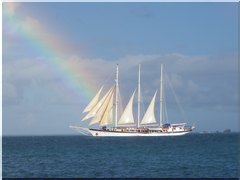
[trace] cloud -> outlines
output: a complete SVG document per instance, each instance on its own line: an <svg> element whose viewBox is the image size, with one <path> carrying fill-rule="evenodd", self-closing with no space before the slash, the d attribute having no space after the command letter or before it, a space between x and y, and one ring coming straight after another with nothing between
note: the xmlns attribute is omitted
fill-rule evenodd
<svg viewBox="0 0 240 180"><path fill-rule="evenodd" d="M186 106L193 107L209 108L218 105L236 106L238 101L234 98L237 94L237 82L238 78L237 71L237 57L235 54L216 57L210 56L191 56L179 54L169 54L167 55L153 55L150 59L148 55L139 62L139 56L135 56L137 60L134 64L134 56L131 57L130 64L136 65L137 63L142 62L142 89L153 89L159 82L160 72L160 64L163 63L172 85L177 94L180 98L181 102L185 103ZM135 69L127 73L126 79L130 82L136 85L137 77L137 67L135 66ZM166 83L167 89L166 95L170 95L170 87ZM123 63L128 63L127 58L125 58ZM174 98L170 98L170 102L174 102ZM145 91L147 96L149 92Z"/></svg>
<svg viewBox="0 0 240 180"><path fill-rule="evenodd" d="M4 87L6 90L7 91L4 90L3 96L9 98L16 98L17 96L16 87L12 84L6 82Z"/></svg>
<svg viewBox="0 0 240 180"><path fill-rule="evenodd" d="M152 95L159 86L160 70L160 64L163 63L169 78L177 94L179 94L181 100L189 107L211 107L222 104L235 105L237 101L232 96L237 96L237 55L212 56L190 55L177 53L163 54L130 54L118 59L111 61L100 58L93 59L80 57L69 51L65 53L66 46L70 48L69 44L46 30L44 24L34 17L28 16L23 16L15 25L13 30L9 31L7 24L6 19L3 31L4 36L3 51L3 101L4 105L17 104L22 102L26 96L27 92L35 88L35 94L39 93L44 86L47 90L42 91L42 97L48 102L64 104L65 103L75 103L79 100L66 93L60 94L57 93L49 95L47 91L59 89L64 89L62 77L46 62L53 61L48 57L32 55L27 46L25 52L21 49L26 40L20 37L18 30L23 30L27 27L33 27L40 30L42 39L51 39L51 41L47 41L48 45L60 44L58 48L64 50L58 53L66 54L63 64L75 70L71 78L82 79L86 80L93 79L94 87L100 87L103 83L109 86L114 83L115 69L116 64L119 64L120 89L122 89L124 102L126 101L137 85L137 80L138 64L141 63L142 81L142 91L146 101L150 101ZM13 16L21 4L15 3L4 3L4 9L7 10L9 16ZM145 8L138 10L138 15L148 17L148 10ZM166 96L170 91L170 87L166 85ZM170 103L174 99L170 97ZM22 53L20 57L18 53Z"/></svg>
<svg viewBox="0 0 240 180"><path fill-rule="evenodd" d="M107 84L107 87L114 83L115 73L115 67L117 63L119 64L120 86L122 93L123 100L126 104L128 98L137 85L138 64L141 63L142 76L142 91L146 101L150 101L153 93L159 87L160 69L160 64L164 63L169 79L176 93L180 98L181 102L190 107L212 107L222 105L236 105L237 101L234 97L237 96L237 61L235 55L231 56L219 58L215 57L206 57L190 56L178 54L166 55L130 55L119 59L115 61L110 61L102 59L89 59L76 56L72 56L65 60L69 66L78 68L73 77L77 79L83 78L85 79L94 79L94 86L99 87L103 84ZM3 97L5 105L13 103L12 99L19 99L24 98L25 91L29 91L29 87L35 86L35 89L40 89L45 86L52 90L55 87L62 88L64 81L53 71L49 71L47 65L41 62L45 61L39 57L35 59L26 59L11 61L4 61L3 66ZM53 94L51 98L53 102L62 104L67 103L76 103L79 101L68 95L58 94ZM168 101L173 104L174 98L170 93L170 86L166 83L166 95L170 96ZM15 100L16 103L21 101ZM83 74L82 72L88 72Z"/></svg>
<svg viewBox="0 0 240 180"><path fill-rule="evenodd" d="M147 107L156 89L159 88L160 68L160 64L164 63L166 71L174 89L181 103L188 114L195 111L210 112L217 114L237 112L237 103L238 99L237 82L238 77L236 64L237 60L236 56L221 57L222 59L214 57L199 57L195 56L170 54L166 55L140 55L129 55L114 61L105 60L100 58L96 59L81 58L73 55L64 60L70 66L76 67L80 71L75 71L72 77L78 79L82 78L81 71L87 72L83 77L87 79L92 77L99 88L103 83L105 87L114 84L115 72L117 62L120 67L120 85L121 95L124 108L133 90L137 88L138 63L141 63L142 93L145 108ZM80 113L88 101L83 101L64 89L68 86L59 74L51 70L44 62L50 60L48 57L37 57L33 58L16 59L8 61L3 58L3 115L4 131L11 134L20 133L42 133L39 131L51 133L72 132L66 128L70 122L77 122L82 118ZM176 102L166 79L165 82L165 88L167 106L170 111L177 110ZM203 62L212 61L211 63L205 63L206 69L198 69L200 58ZM13 127L12 124L21 123L21 127ZM159 104L159 98L157 98L155 103ZM183 62L187 66L179 66ZM218 66L219 60L220 62L222 67ZM187 63L189 59L191 66ZM175 115L171 113L171 118Z"/></svg>

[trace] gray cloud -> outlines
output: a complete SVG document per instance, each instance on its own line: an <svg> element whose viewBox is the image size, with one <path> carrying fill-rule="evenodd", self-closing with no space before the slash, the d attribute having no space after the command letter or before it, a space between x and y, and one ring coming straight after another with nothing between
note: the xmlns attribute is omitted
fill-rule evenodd
<svg viewBox="0 0 240 180"><path fill-rule="evenodd" d="M159 89L160 68L160 64L163 63L169 79L182 105L187 112L192 112L193 109L204 112L226 113L237 112L238 91L237 86L238 77L237 70L237 57L234 55L230 56L214 57L192 56L177 54L170 54L166 55L130 55L114 61L109 61L102 59L88 59L75 56L69 57L66 61L73 66L80 67L80 72L77 71L72 78L80 79L82 76L81 69L89 73L84 75L87 79L91 78L95 79L95 86L98 87L105 83L105 91L114 83L116 63L119 63L120 77L120 87L123 106L127 103L128 99L133 91L137 86L138 64L141 63L142 87L142 94L145 108L146 108L156 89ZM55 119L60 110L73 120L71 121L64 119L56 125L58 128L55 133L67 130L62 127L67 127L69 122L73 122L81 119L81 111L88 102L77 97L65 90L67 85L60 75L54 71L50 71L46 64L42 63L45 57L40 57L33 59L25 59L19 60L3 61L3 122L7 127L11 127L11 123L21 123L14 120L21 118L22 134L27 128L30 134L36 126L42 126L43 113L45 118L54 117ZM170 110L175 112L177 105L166 78L165 85L166 102ZM43 123L48 123L46 118ZM157 98L157 105L160 100ZM158 109L155 114L158 116ZM8 133L12 133L11 129ZM50 128L46 126L46 129Z"/></svg>
<svg viewBox="0 0 240 180"><path fill-rule="evenodd" d="M237 63L236 56L218 58L214 57L209 57L189 56L178 54L170 54L168 55L133 55L122 58L114 62L101 59L86 59L75 56L70 57L67 61L74 66L79 67L89 73L84 78L89 79L94 78L99 87L104 83L110 84L114 83L115 69L115 64L118 63L120 71L120 86L123 90L123 96L129 97L131 92L136 88L137 82L137 67L140 62L142 65L142 87L143 93L147 98L145 99L149 100L155 90L159 87L160 69L160 64L163 63L167 72L168 76L175 90L180 96L183 102L190 106L219 105L223 104L230 105L236 105L237 87ZM19 60L7 62L5 61L3 65L3 97L5 105L9 100L9 104L14 99L23 98L23 92L27 90L28 86L35 84L36 87L40 87L55 86L60 87L62 84L61 77L59 77L53 72L49 72L45 64L41 64L39 59L32 60L22 59L24 60ZM75 74L75 78L79 78L82 76L80 72ZM170 87L166 84L166 91L170 91ZM64 98L60 99L64 102ZM172 101L170 97L170 102Z"/></svg>
<svg viewBox="0 0 240 180"><path fill-rule="evenodd" d="M143 90L155 87L157 89L159 82L159 75L160 63L163 63L175 89L182 98L182 101L187 101L189 105L193 105L209 104L220 103L224 104L226 102L231 101L229 96L237 94L237 86L236 82L237 80L236 57L218 59L209 57L195 57L172 54L173 55L158 56L160 55L150 56L139 55L137 56L130 56L119 60L120 65L121 69L122 87L128 87L125 89L135 88L137 79L137 64L142 62L142 86ZM220 102L219 99L225 99L225 101ZM233 105L237 103L232 101Z"/></svg>

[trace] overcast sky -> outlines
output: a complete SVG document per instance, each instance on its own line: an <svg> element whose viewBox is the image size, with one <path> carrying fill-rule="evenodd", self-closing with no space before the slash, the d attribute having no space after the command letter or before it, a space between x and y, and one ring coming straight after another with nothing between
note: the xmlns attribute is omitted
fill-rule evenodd
<svg viewBox="0 0 240 180"><path fill-rule="evenodd" d="M150 101L151 97L159 86L160 64L163 63L167 74L186 114L186 119L189 124L195 124L197 131L222 131L229 128L238 132L238 93L237 24L238 8L236 3L3 3L3 135L62 134L76 134L67 126L72 125L79 125L86 126L87 122L80 121L83 116L81 112L103 83L106 89L114 82L115 66L119 63L120 73L120 85L123 104L127 102L137 84L137 64L142 63L142 94L145 107ZM184 120L170 91L166 84L166 102L168 109L168 114L170 122L180 122ZM157 118L159 113L157 109L155 113ZM158 107L159 100L155 103Z"/></svg>

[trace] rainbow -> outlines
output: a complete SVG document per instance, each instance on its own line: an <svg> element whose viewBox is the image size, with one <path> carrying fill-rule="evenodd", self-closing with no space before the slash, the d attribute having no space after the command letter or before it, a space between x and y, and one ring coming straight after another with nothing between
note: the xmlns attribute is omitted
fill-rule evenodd
<svg viewBox="0 0 240 180"><path fill-rule="evenodd" d="M29 17L26 12L22 12L18 9L14 9L16 5L14 2L4 2L3 5L3 20L8 21L9 29L21 29L18 32L21 37L29 41L31 45L32 50L39 52L45 57L42 63L46 66L49 71L56 73L63 83L64 87L67 92L72 94L81 100L81 98L85 98L85 100L89 100L93 96L96 91L98 87L95 87L97 83L93 80L95 79L89 77L89 72L80 67L76 67L76 65L72 64L65 58L69 55L65 53L69 51L68 50L65 42L54 34L51 34L45 30L44 26L37 21L33 18ZM20 24L22 28L18 28Z"/></svg>

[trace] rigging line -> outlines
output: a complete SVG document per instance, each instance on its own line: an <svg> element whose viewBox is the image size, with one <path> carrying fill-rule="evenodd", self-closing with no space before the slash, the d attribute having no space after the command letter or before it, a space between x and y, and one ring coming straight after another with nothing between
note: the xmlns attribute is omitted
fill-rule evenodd
<svg viewBox="0 0 240 180"><path fill-rule="evenodd" d="M165 91L164 85L162 89L163 103L163 121L169 122L168 121L168 119L166 105ZM164 77L166 75L162 76ZM163 81L165 80L164 78ZM164 73L164 71L162 72Z"/></svg>
<svg viewBox="0 0 240 180"><path fill-rule="evenodd" d="M122 98L119 87L118 89L118 97L119 103L118 101L119 109L119 114L122 114L123 112L123 107Z"/></svg>
<svg viewBox="0 0 240 180"><path fill-rule="evenodd" d="M183 109L177 96L174 90L169 78L167 74L166 73L166 78L169 84L171 91L172 91L178 106L183 117L185 122L187 122L186 114L185 113Z"/></svg>
<svg viewBox="0 0 240 180"><path fill-rule="evenodd" d="M113 70L108 77L107 77L103 83L103 84L107 84L108 81L109 83L111 76L112 78L114 74Z"/></svg>
<svg viewBox="0 0 240 180"><path fill-rule="evenodd" d="M165 117L167 118L165 118L167 123L169 123L169 120L167 111L166 100L165 95L165 91L163 88L163 93L164 99L163 103L164 101L164 107Z"/></svg>
<svg viewBox="0 0 240 180"><path fill-rule="evenodd" d="M141 94L141 116L143 116L144 115L146 110L144 102L144 97L142 93ZM142 110L143 110L143 111L142 112Z"/></svg>
<svg viewBox="0 0 240 180"><path fill-rule="evenodd" d="M163 97L164 101L163 99L164 107L163 106L164 110L164 113L166 114L164 114L166 118L165 118L167 123L169 123L169 117L167 111L166 98L165 92L165 88L163 86Z"/></svg>
<svg viewBox="0 0 240 180"><path fill-rule="evenodd" d="M117 88L118 94L117 93L118 99L118 115L117 119L119 120L119 118L123 112L123 102L125 102L125 99L123 94L123 98L120 90L121 88L121 77L122 76L118 75L118 90ZM113 71L112 74L114 73Z"/></svg>

